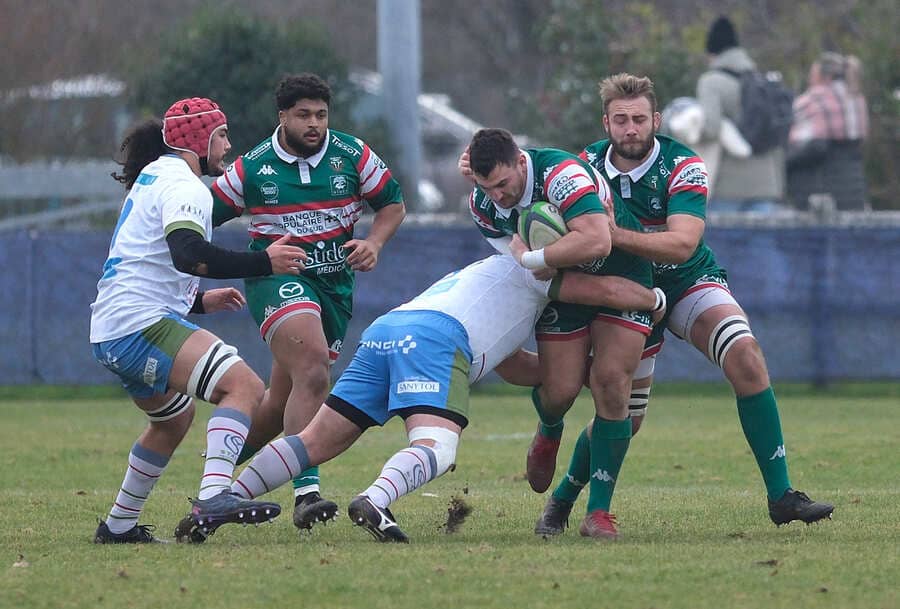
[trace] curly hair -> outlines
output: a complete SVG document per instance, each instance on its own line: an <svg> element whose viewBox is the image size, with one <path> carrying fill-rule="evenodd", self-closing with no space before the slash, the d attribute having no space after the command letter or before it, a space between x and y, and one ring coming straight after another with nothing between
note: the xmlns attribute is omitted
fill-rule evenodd
<svg viewBox="0 0 900 609"><path fill-rule="evenodd" d="M317 75L310 73L302 73L293 75L287 75L283 77L278 86L275 93L276 104L279 111L287 110L294 106L299 99L321 100L330 106L331 90L327 82Z"/></svg>
<svg viewBox="0 0 900 609"><path fill-rule="evenodd" d="M116 180L124 184L126 189L131 189L135 181L145 166L171 150L164 142L162 133L163 121L154 117L141 122L131 127L124 137L117 155L114 159L122 168L122 173L113 172L109 174Z"/></svg>

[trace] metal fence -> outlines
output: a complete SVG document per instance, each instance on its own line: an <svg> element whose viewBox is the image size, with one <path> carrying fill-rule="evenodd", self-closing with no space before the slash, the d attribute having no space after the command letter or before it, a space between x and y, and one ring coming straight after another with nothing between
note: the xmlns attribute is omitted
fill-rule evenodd
<svg viewBox="0 0 900 609"><path fill-rule="evenodd" d="M748 226L722 226L723 219L712 218L705 237L728 272L732 291L750 315L755 334L762 344L774 379L825 382L847 379L900 379L900 361L896 356L900 335L900 223L895 217L873 215L852 225L836 217L830 225L790 222L783 218L741 218ZM5 297L0 314L0 384L110 384L116 380L92 359L88 341L89 311L108 246L109 231L70 231L35 228L0 233L0 291ZM385 249L374 272L357 274L358 288L343 355L335 367L336 373L346 365L363 328L376 316L413 296L445 273L493 252L472 225L449 216L409 219ZM251 366L266 378L270 368L270 355L247 311L203 316L194 320L238 347ZM670 336L657 363L658 380L717 381L722 373L685 343ZM247 235L239 230L217 230L216 243L238 249L246 247ZM242 286L237 282L214 282Z"/></svg>

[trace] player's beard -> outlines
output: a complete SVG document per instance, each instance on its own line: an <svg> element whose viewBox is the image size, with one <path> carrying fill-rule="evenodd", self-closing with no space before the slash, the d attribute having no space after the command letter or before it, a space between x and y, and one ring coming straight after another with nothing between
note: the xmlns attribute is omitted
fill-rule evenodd
<svg viewBox="0 0 900 609"><path fill-rule="evenodd" d="M614 154L628 160L633 160L638 161L644 159L653 147L655 135L655 129L648 136L645 140L635 139L631 139L626 142L622 140L618 140L611 138L612 147Z"/></svg>
<svg viewBox="0 0 900 609"><path fill-rule="evenodd" d="M319 138L318 142L312 146L306 144L303 139L296 137L286 129L282 128L284 139L287 146L297 153L300 157L307 158L314 155L321 150L324 140L324 133L318 132Z"/></svg>

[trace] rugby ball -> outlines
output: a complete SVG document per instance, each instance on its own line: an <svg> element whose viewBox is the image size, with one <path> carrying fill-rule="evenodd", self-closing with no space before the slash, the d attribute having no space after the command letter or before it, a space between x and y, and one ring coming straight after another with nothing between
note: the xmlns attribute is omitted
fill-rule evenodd
<svg viewBox="0 0 900 609"><path fill-rule="evenodd" d="M531 250L538 250L551 244L568 232L565 222L557 206L551 203L542 201L534 203L520 214L517 227L519 236Z"/></svg>

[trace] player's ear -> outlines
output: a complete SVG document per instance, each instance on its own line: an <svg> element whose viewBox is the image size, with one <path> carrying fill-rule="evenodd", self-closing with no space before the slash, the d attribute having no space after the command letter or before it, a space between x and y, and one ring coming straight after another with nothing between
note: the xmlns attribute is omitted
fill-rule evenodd
<svg viewBox="0 0 900 609"><path fill-rule="evenodd" d="M654 130L659 130L661 123L661 113L659 112L654 112L653 115L653 120Z"/></svg>

